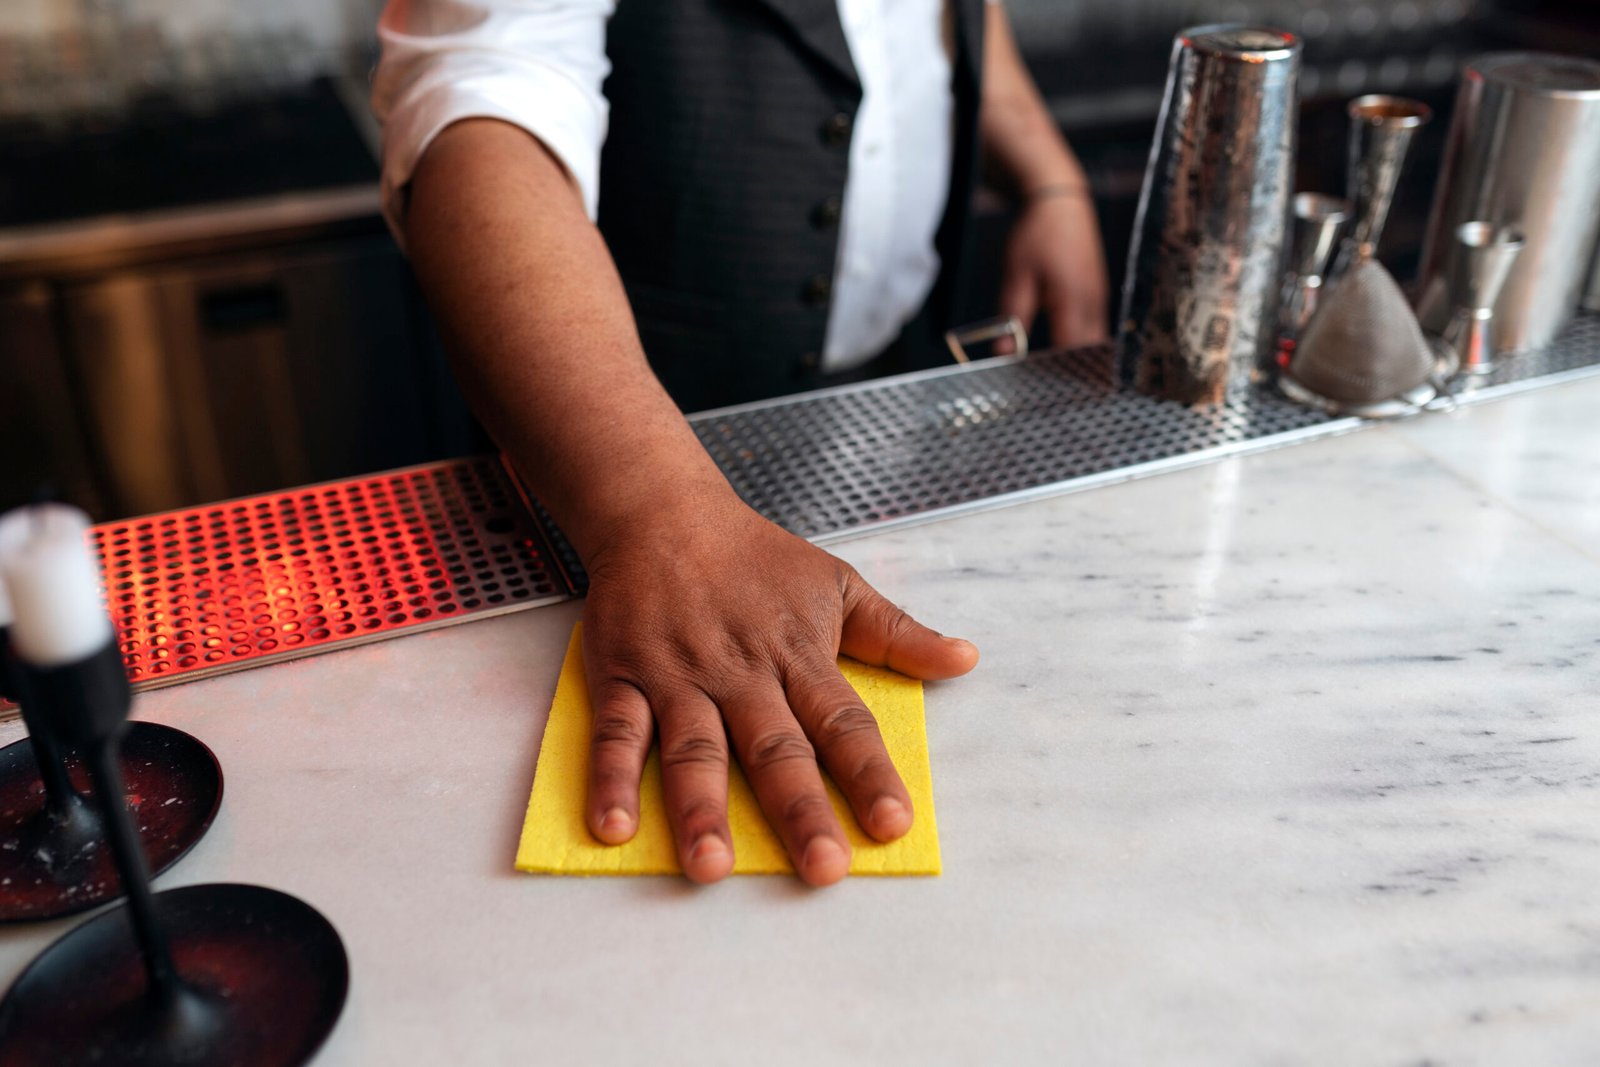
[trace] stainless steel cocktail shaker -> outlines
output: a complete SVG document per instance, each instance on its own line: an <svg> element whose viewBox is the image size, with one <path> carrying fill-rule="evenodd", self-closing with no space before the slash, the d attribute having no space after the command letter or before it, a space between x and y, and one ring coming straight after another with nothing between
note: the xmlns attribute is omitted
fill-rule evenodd
<svg viewBox="0 0 1600 1067"><path fill-rule="evenodd" d="M1459 227L1470 220L1520 228L1526 242L1493 308L1493 347L1500 352L1539 347L1551 342L1579 304L1600 225L1600 61L1534 53L1499 53L1475 59L1465 67L1424 246L1417 310L1425 328L1443 332L1453 312L1448 290L1463 251L1455 237Z"/></svg>
<svg viewBox="0 0 1600 1067"><path fill-rule="evenodd" d="M1217 403L1244 391L1257 369L1268 364L1275 346L1293 161L1299 43L1290 33L1235 25L1212 25L1183 30L1174 40L1164 101L1140 199L1124 288L1119 340L1123 377L1145 393L1190 404Z"/></svg>

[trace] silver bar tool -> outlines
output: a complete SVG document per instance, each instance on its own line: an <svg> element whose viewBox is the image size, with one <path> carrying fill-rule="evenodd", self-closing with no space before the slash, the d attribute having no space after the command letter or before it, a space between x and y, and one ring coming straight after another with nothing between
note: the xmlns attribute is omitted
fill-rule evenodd
<svg viewBox="0 0 1600 1067"><path fill-rule="evenodd" d="M1454 261L1450 288L1455 311L1441 338L1456 354L1460 375L1482 375L1492 370L1496 352L1492 336L1494 305L1512 267L1524 245L1523 233L1514 227L1498 227L1484 220L1461 224L1456 230L1457 254Z"/></svg>
<svg viewBox="0 0 1600 1067"><path fill-rule="evenodd" d="M1173 40L1166 89L1137 212L1124 287L1119 339L1122 376L1144 393L1193 405L1218 403L1244 393L1260 367L1267 366L1275 350L1295 141L1296 87L1301 42L1283 31L1235 25L1206 25L1183 30Z"/></svg>
<svg viewBox="0 0 1600 1067"><path fill-rule="evenodd" d="M1431 108L1418 101L1386 95L1368 95L1353 99L1347 107L1350 120L1347 186L1354 221L1333 273L1335 277L1351 266L1357 257L1374 258L1415 131L1431 120Z"/></svg>
<svg viewBox="0 0 1600 1067"><path fill-rule="evenodd" d="M1326 194L1303 191L1292 198L1291 266L1286 275L1281 320L1281 333L1286 340L1297 338L1314 312L1345 223L1349 219L1350 205L1346 200Z"/></svg>

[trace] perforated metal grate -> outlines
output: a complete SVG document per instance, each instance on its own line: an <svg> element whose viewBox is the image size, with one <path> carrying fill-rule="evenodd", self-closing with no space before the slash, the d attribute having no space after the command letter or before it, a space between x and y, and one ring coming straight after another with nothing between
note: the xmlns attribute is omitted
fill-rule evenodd
<svg viewBox="0 0 1600 1067"><path fill-rule="evenodd" d="M787 529L820 542L1103 484L1360 427L1360 419L1338 418L1300 406L1269 385L1255 387L1244 401L1208 410L1155 400L1117 386L1110 347L1038 354L1026 360L998 360L696 415L691 420L701 440L746 502ZM1600 316L1584 315L1547 349L1509 357L1488 381L1458 396L1463 405L1572 376L1600 372Z"/></svg>
<svg viewBox="0 0 1600 1067"><path fill-rule="evenodd" d="M1199 461L1229 447L1326 426L1329 418L1262 390L1247 403L1205 410L1154 400L1117 386L1110 348L1101 347L979 364L963 369L867 384L766 405L733 408L694 417L696 432L743 498L759 511L794 532L821 541L946 514L980 504L988 506L1110 474L1128 478L1165 460Z"/></svg>
<svg viewBox="0 0 1600 1067"><path fill-rule="evenodd" d="M1578 314L1553 344L1544 348L1511 355L1498 360L1495 368L1478 389L1461 397L1464 403L1506 395L1576 377L1581 377L1600 372L1600 312Z"/></svg>
<svg viewBox="0 0 1600 1067"><path fill-rule="evenodd" d="M91 533L103 561L107 599L130 678L137 688L151 688L210 673L288 658L567 598L572 591L552 565L548 544L521 505L498 460L486 458L409 469L98 526Z"/></svg>
<svg viewBox="0 0 1600 1067"><path fill-rule="evenodd" d="M92 533L104 563L109 605L135 688L155 687L571 598L586 582L580 562L538 502L525 497L497 459L485 457L414 468L97 526ZM1051 495L1359 427L1359 420L1329 418L1263 388L1241 405L1202 412L1140 396L1115 385L1109 350L1102 348L979 363L692 416L695 431L742 496L770 519L820 542L1045 495ZM1600 315L1582 315L1551 348L1508 358L1486 382L1459 396L1468 404L1600 371Z"/></svg>

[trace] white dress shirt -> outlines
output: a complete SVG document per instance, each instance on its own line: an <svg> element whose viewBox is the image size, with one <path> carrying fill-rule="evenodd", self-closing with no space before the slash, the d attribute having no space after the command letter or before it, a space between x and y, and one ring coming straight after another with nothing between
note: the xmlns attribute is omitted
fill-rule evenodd
<svg viewBox="0 0 1600 1067"><path fill-rule="evenodd" d="M382 184L384 210L398 234L405 187L426 147L443 128L466 117L493 117L517 125L539 139L568 168L591 218L597 217L600 153L607 128L605 28L614 0L389 0L378 25L383 54L374 79L373 108L384 129ZM835 275L822 364L830 372L858 365L880 352L924 303L940 268L934 241L949 191L953 104L951 62L944 35L944 0L837 0L841 22L863 90L850 144Z"/></svg>

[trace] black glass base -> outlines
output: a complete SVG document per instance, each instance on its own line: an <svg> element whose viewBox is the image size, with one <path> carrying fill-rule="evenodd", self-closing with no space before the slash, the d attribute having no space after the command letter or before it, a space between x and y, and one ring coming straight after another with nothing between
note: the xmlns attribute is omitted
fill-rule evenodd
<svg viewBox="0 0 1600 1067"><path fill-rule="evenodd" d="M180 986L166 998L152 993L125 904L87 921L56 941L27 967L0 1003L0 1060L15 1065L119 1064L127 1067L228 1064L255 1067L303 1064L316 1052L339 1019L348 989L348 960L337 932L319 912L297 898L268 888L238 884L205 884L166 891L153 896L156 919L169 942Z"/></svg>
<svg viewBox="0 0 1600 1067"><path fill-rule="evenodd" d="M31 743L26 738L0 749L0 923L45 920L85 910L121 896L121 884L103 834L100 814L81 798L70 804L62 819L46 811L45 796ZM183 731L150 722L131 722L119 748L126 799L135 820L151 873L160 873L181 858L207 831L222 800L223 778L219 763L206 745ZM89 792L88 776L79 758L69 755L65 761L72 783L82 795Z"/></svg>

